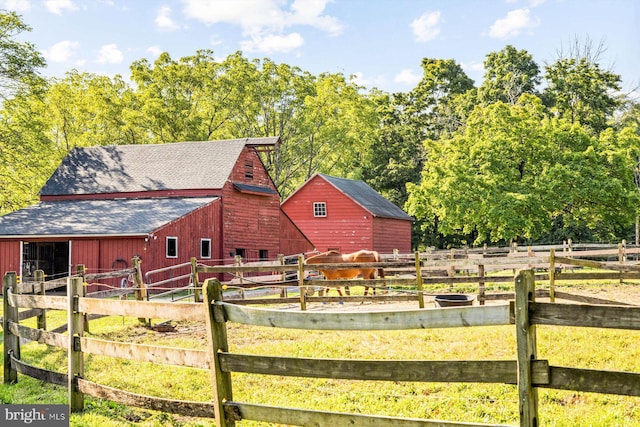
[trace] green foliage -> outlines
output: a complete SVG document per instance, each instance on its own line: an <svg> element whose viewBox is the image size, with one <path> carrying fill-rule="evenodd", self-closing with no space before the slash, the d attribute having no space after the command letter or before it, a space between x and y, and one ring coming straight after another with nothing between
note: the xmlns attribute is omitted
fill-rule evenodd
<svg viewBox="0 0 640 427"><path fill-rule="evenodd" d="M38 69L47 65L42 55L37 50L34 45L28 42L20 42L16 40L22 33L31 31L31 28L23 22L21 17L16 12L0 10L0 96L5 97L21 87L39 79Z"/></svg>
<svg viewBox="0 0 640 427"><path fill-rule="evenodd" d="M606 128L608 120L620 104L612 92L620 90L620 76L612 72L601 69L598 63L592 63L589 58L581 57L579 58L561 58L554 63L546 67L545 78L548 85L544 93L548 105L562 117L573 123L581 123L589 128L597 134Z"/></svg>
<svg viewBox="0 0 640 427"><path fill-rule="evenodd" d="M638 196L632 184L628 156L610 141L605 144L589 134L582 128L562 120L548 120L539 98L524 94L516 105L511 106L499 102L486 107L477 107L469 118L464 132L446 140L425 142L427 156L421 184L409 184L410 194L406 208L410 214L428 219L428 223L437 222L439 231L445 234L461 234L469 236L468 244L504 241L524 241L538 239L550 230L554 223L568 229L580 223L597 232L595 238L610 240L632 223L637 211ZM626 144L632 146L638 142L630 139Z"/></svg>
<svg viewBox="0 0 640 427"><path fill-rule="evenodd" d="M486 56L484 82L478 88L454 59L423 58L423 78L410 92L392 94L366 90L339 73L312 74L289 64L278 64L267 58L248 60L240 51L218 60L209 49L176 60L165 52L152 63L144 59L131 63L131 81L70 70L63 78L39 79L36 70L45 63L32 44L15 42L15 37L30 30L15 13L0 13L0 89L7 96L0 111L0 215L37 202L37 192L71 148L99 145L161 143L251 137L281 136L279 148L260 155L283 199L316 172L364 180L397 205L405 206L415 218L414 247L435 246L441 247L509 241L610 240L628 239L637 211L640 177L638 102L619 94L620 76L601 68L590 44L578 46L545 67L543 95L539 95L540 69L529 53L509 45Z"/></svg>
<svg viewBox="0 0 640 427"><path fill-rule="evenodd" d="M532 56L525 50L519 50L508 44L503 50L488 54L484 63L485 71L484 80L480 90L480 97L483 103L487 104L499 101L514 105L523 93L536 94L536 87L540 82L539 67L533 60Z"/></svg>

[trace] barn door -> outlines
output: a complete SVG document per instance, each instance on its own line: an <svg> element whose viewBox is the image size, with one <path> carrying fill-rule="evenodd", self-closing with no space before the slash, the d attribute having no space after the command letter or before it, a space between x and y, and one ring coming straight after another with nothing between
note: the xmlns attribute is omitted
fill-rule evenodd
<svg viewBox="0 0 640 427"><path fill-rule="evenodd" d="M29 281L33 280L35 270L43 270L45 274L45 280L49 280L68 276L69 272L69 241L55 242L34 242L22 241L22 281Z"/></svg>

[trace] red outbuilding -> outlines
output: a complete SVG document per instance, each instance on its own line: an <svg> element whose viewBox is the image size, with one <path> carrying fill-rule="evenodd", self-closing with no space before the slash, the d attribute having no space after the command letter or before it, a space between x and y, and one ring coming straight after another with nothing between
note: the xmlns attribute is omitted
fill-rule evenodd
<svg viewBox="0 0 640 427"><path fill-rule="evenodd" d="M411 230L413 219L401 209L393 204L362 181L334 177L322 174L315 174L282 203L282 209L296 224L311 241L317 250L324 251L333 249L346 253L362 249L373 250L383 253L390 253L396 249L401 253L411 253Z"/></svg>
<svg viewBox="0 0 640 427"><path fill-rule="evenodd" d="M126 268L134 256L141 257L143 272L189 262L192 257L213 263L229 262L238 254L246 260L275 259L278 254L295 254L312 250L312 244L280 208L280 195L256 151L274 149L279 137L199 142L187 142L153 145L131 145L76 148L71 151L40 191L40 203L0 217L0 272L15 271L27 282L36 269L42 269L49 278L68 275L74 265L83 264L92 272Z"/></svg>

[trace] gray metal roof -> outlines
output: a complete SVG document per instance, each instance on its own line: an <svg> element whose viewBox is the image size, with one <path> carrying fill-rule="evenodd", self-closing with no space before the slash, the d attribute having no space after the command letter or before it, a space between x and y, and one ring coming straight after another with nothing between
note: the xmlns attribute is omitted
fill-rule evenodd
<svg viewBox="0 0 640 427"><path fill-rule="evenodd" d="M328 175L318 174L319 175L371 213L372 215L380 217L400 219L413 221L413 218L406 213L400 208L395 205L385 198L364 182L359 180L353 180L342 178L333 177Z"/></svg>
<svg viewBox="0 0 640 427"><path fill-rule="evenodd" d="M42 202L0 217L0 236L6 238L16 237L65 236L145 235L189 213L214 201L216 197L206 198L178 198L75 200Z"/></svg>
<svg viewBox="0 0 640 427"><path fill-rule="evenodd" d="M97 194L105 193L121 193L161 190L210 189L221 189L229 177L238 157L245 146L264 146L275 145L279 140L279 136L269 138L250 138L216 141L171 143L165 144L105 146L81 148L73 148L40 191L41 195Z"/></svg>

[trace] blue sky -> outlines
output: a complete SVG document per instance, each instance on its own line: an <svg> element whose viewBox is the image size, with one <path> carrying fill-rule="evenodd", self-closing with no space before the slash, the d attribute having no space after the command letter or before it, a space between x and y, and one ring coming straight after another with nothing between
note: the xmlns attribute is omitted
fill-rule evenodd
<svg viewBox="0 0 640 427"><path fill-rule="evenodd" d="M33 43L46 57L48 65L44 75L61 76L71 69L109 75L120 74L128 79L130 63L143 57L152 61L164 50L175 59L193 54L199 49L212 49L216 57L221 59L240 49L248 58L265 58L299 67L314 74L336 72L355 77L357 82L369 88L374 87L390 92L411 90L421 77L421 58L455 59L478 85L482 82L484 56L509 44L529 52L540 66L552 62L577 39L604 43L606 50L601 57L601 65L621 75L625 92L640 85L640 0L307 0L0 0L0 9L16 10L34 30L23 38Z"/></svg>

